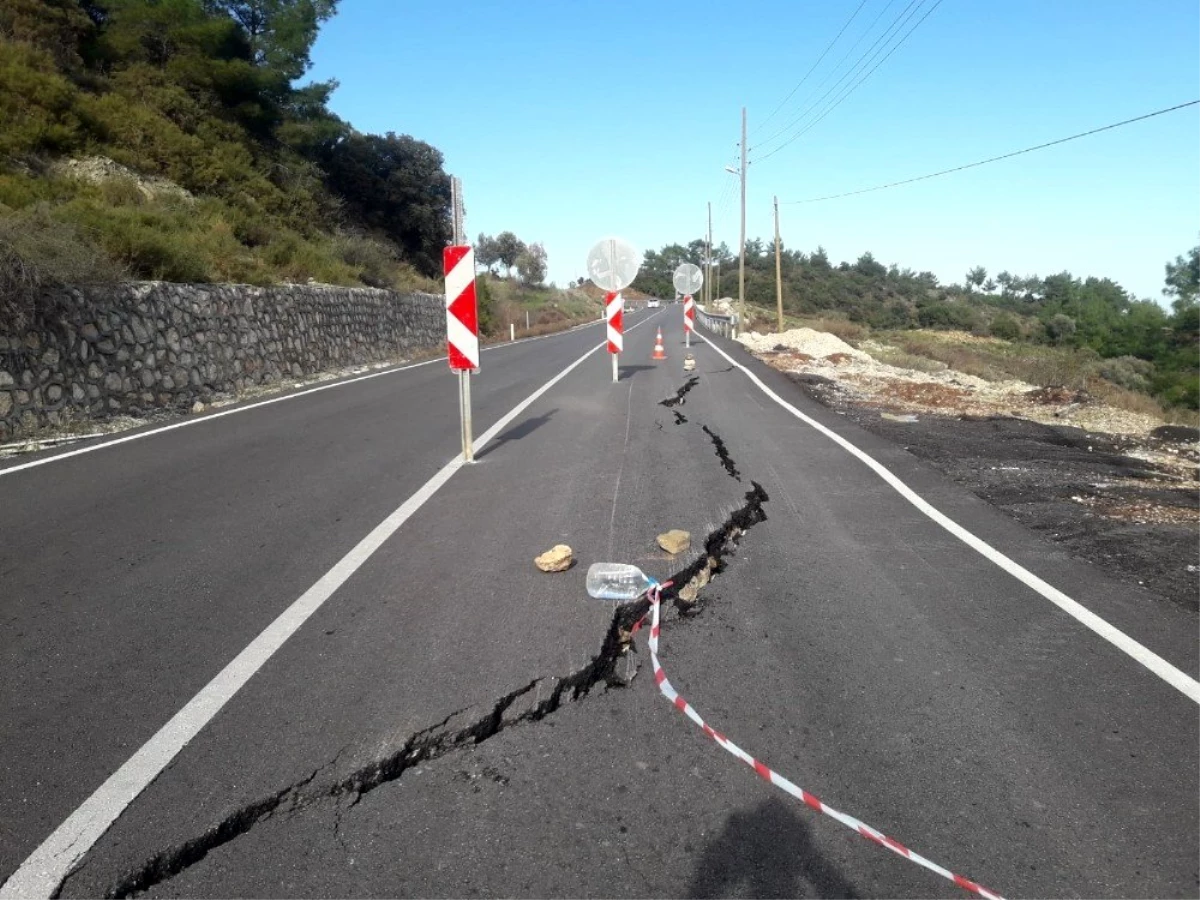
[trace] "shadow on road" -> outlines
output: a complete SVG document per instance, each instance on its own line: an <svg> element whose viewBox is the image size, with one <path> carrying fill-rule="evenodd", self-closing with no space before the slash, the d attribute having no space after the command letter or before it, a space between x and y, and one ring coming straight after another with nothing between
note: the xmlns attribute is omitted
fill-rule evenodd
<svg viewBox="0 0 1200 900"><path fill-rule="evenodd" d="M695 898L735 897L767 898L812 896L853 898L859 895L837 867L824 860L813 846L808 826L798 815L796 810L782 798L772 797L750 811L731 813L723 830L707 847L697 867L687 894Z"/></svg>
<svg viewBox="0 0 1200 900"><path fill-rule="evenodd" d="M484 457L499 448L506 443L520 440L547 423L553 415L557 413L560 409L554 408L542 415L528 418L523 420L506 431L501 433L480 452L475 455L477 459Z"/></svg>
<svg viewBox="0 0 1200 900"><path fill-rule="evenodd" d="M620 381L626 380L638 372L657 368L653 365L625 365L623 364L619 366L619 375L618 377Z"/></svg>

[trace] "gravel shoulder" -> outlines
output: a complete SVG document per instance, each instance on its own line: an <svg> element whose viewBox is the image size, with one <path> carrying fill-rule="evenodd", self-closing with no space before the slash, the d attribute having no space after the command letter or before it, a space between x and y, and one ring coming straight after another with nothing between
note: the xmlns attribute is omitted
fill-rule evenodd
<svg viewBox="0 0 1200 900"><path fill-rule="evenodd" d="M1193 429L1167 427L1154 417L1104 406L1086 395L1014 381L990 382L952 370L926 372L900 368L877 361L868 351L875 345L849 346L833 335L802 328L779 334L745 334L740 340L755 354L796 381L810 396L872 432L900 445L1026 525L1146 595L1147 602L1172 602L1196 611L1200 605L1200 448Z"/></svg>

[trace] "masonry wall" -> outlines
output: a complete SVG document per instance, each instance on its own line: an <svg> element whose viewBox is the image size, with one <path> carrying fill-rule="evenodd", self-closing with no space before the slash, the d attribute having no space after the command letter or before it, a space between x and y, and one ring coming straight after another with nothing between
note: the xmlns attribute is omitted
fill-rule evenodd
<svg viewBox="0 0 1200 900"><path fill-rule="evenodd" d="M0 442L27 435L40 428L120 415L141 416L164 409L189 410L196 401L210 402L215 396L335 368L396 358L414 351L445 346L445 314L442 296L420 294L402 295L380 290L294 284L263 288L241 285L188 285L148 282L62 290L47 296L33 324L19 333L5 333L0 324Z"/></svg>

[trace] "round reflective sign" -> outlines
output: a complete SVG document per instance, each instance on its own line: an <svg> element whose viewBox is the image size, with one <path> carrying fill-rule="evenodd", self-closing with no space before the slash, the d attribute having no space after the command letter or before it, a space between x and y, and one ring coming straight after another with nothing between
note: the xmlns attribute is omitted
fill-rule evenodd
<svg viewBox="0 0 1200 900"><path fill-rule="evenodd" d="M588 253L586 264L589 278L597 287L610 292L621 290L631 284L639 271L642 260L642 254L628 242L620 238L605 238L594 245Z"/></svg>
<svg viewBox="0 0 1200 900"><path fill-rule="evenodd" d="M703 273L699 267L690 263L685 263L678 266L673 275L673 283L676 290L681 294L688 295L696 293L703 283Z"/></svg>

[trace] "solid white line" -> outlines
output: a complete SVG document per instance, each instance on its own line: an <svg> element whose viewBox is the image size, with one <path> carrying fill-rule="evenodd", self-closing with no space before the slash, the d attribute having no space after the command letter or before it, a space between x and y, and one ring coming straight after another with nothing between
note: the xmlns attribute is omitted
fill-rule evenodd
<svg viewBox="0 0 1200 900"><path fill-rule="evenodd" d="M730 363L741 371L770 398L786 410L842 447L865 464L921 512L951 534L1048 600L1195 702L1200 703L1200 683L1131 637L999 551L936 509L879 462L846 439L808 416L780 397L747 368L739 363L705 336L701 335L703 340Z"/></svg>
<svg viewBox="0 0 1200 900"><path fill-rule="evenodd" d="M82 804L18 868L0 888L0 900L12 898L51 897L76 864L132 802L284 643L304 624L355 571L464 465L461 455L450 461L363 539L265 629ZM546 392L607 344L598 344L523 400L473 442L476 453ZM651 320L652 316L630 327L629 332Z"/></svg>
<svg viewBox="0 0 1200 900"><path fill-rule="evenodd" d="M295 399L315 393L417 368L446 360L445 355L421 362L388 368L375 372L335 381L292 393L242 405L234 406L224 410L123 436L5 468L0 468L0 477L99 450L190 426L204 423L228 416ZM532 341L556 337L603 322L597 320L557 333L526 338L518 341L484 347L482 353Z"/></svg>
<svg viewBox="0 0 1200 900"><path fill-rule="evenodd" d="M127 807L264 664L353 573L464 465L461 455L450 461L364 538L266 628L85 801L19 867L0 888L0 898L50 898L70 871ZM605 345L600 343L537 389L473 442L477 452L545 393Z"/></svg>

